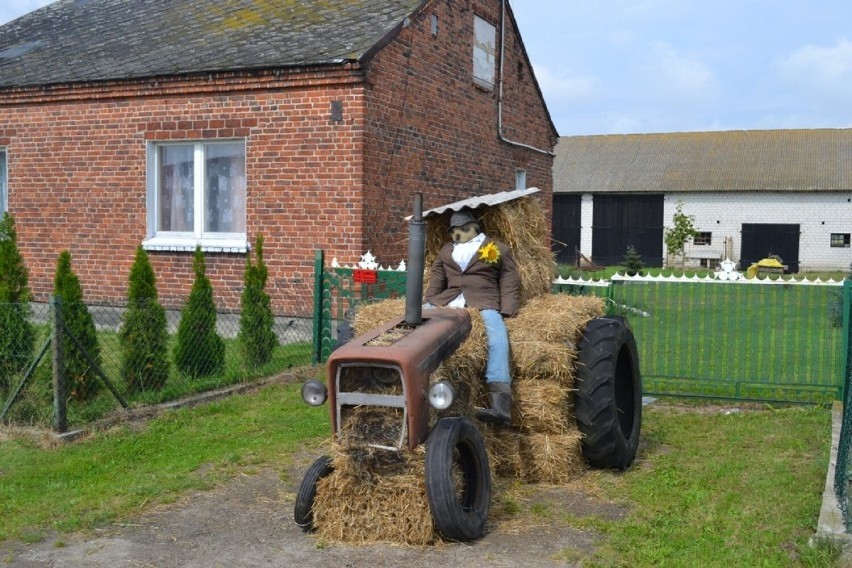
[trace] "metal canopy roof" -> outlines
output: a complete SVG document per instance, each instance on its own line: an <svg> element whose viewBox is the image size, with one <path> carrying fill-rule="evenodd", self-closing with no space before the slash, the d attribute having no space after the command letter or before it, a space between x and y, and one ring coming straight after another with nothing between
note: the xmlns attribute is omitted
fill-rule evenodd
<svg viewBox="0 0 852 568"><path fill-rule="evenodd" d="M492 206L507 202L534 194L541 191L539 188L532 187L530 188L499 192L492 194L477 196L458 201L428 210L423 213L423 218L440 215L448 211L458 211L464 208L476 209L481 206ZM404 220L410 220L413 215L408 215Z"/></svg>

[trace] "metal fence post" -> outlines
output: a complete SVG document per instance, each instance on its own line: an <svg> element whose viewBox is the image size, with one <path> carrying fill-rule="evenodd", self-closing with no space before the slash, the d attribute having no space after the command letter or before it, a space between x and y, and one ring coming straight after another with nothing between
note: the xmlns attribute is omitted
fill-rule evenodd
<svg viewBox="0 0 852 568"><path fill-rule="evenodd" d="M323 272L324 268L324 251L318 248L315 252L314 276L315 280L314 285L314 296L313 301L314 305L313 316L313 347L312 360L313 364L319 364L322 360L322 345L321 336L323 323L322 318L323 312L322 308L323 298L324 276Z"/></svg>
<svg viewBox="0 0 852 568"><path fill-rule="evenodd" d="M52 295L50 301L52 308L52 332L53 382L54 406L54 430L60 433L67 432L67 388L63 348L63 327L62 300L61 295Z"/></svg>
<svg viewBox="0 0 852 568"><path fill-rule="evenodd" d="M842 319L842 342L843 368L844 370L842 400L846 401L846 394L849 386L848 383L852 378L852 354L849 353L852 346L852 338L849 337L852 335L852 279L846 278L843 283L843 295L842 304L843 308Z"/></svg>

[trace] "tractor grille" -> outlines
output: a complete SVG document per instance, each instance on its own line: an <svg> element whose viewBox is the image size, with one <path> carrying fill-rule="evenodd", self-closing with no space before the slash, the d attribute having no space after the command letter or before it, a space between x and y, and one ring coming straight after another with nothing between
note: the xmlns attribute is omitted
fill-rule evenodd
<svg viewBox="0 0 852 568"><path fill-rule="evenodd" d="M405 404L404 388L401 371L398 367L389 365L375 365L350 363L341 365L338 369L337 380L337 419L339 440L347 447L369 447L398 450L402 447L406 439L407 410Z"/></svg>

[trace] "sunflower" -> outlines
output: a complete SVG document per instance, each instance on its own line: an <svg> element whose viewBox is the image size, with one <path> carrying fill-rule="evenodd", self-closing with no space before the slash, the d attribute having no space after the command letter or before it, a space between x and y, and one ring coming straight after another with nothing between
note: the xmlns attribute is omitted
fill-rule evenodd
<svg viewBox="0 0 852 568"><path fill-rule="evenodd" d="M479 258L483 261L488 264L496 264L500 259L500 253L498 248L493 241L478 249Z"/></svg>

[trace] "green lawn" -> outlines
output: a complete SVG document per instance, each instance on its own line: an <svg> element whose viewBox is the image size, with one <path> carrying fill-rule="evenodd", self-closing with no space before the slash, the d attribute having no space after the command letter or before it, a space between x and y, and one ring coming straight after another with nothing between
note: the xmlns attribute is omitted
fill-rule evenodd
<svg viewBox="0 0 852 568"><path fill-rule="evenodd" d="M657 403L646 407L638 461L626 472L590 471L577 482L591 500L604 500L622 507L626 514L616 518L587 511L584 515L540 502L530 507L510 501L510 494L498 490L493 497L498 523L518 519L516 526L545 527L554 522L598 533L593 546L561 549L555 557L584 567L623 566L712 566L833 567L838 551L825 544L812 548L807 543L815 529L827 467L830 436L830 411L823 407L755 408L729 413L712 404L695 404L685 409ZM152 420L143 429L117 428L69 445L46 448L30 437L0 439L0 539L41 540L53 533L89 529L132 518L154 504L172 502L188 491L216 486L238 473L253 473L269 467L281 471L300 448L329 439L327 408L310 408L299 400L299 385L277 385L203 406L172 411Z"/></svg>
<svg viewBox="0 0 852 568"><path fill-rule="evenodd" d="M238 471L251 471L261 467L283 467L303 441L329 436L327 408L312 408L301 402L300 385L268 387L250 395L236 396L199 407L172 411L152 420L140 431L120 427L73 444L44 449L36 438L22 437L0 440L0 540L11 538L33 540L53 529L63 531L91 528L135 514L151 504L170 502L187 490L210 488Z"/></svg>

